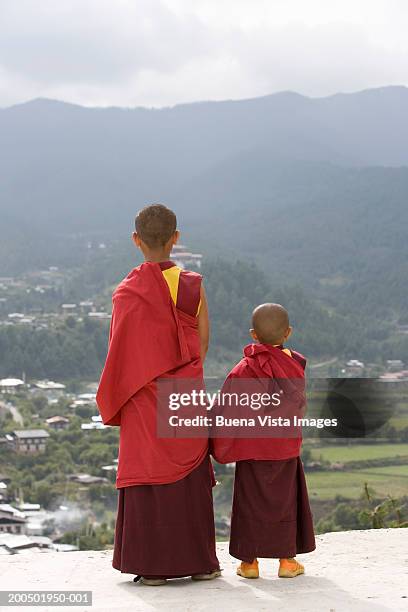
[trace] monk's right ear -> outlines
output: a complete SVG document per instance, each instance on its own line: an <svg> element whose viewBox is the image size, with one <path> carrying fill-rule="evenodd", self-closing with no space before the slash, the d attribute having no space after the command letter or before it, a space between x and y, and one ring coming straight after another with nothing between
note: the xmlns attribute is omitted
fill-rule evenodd
<svg viewBox="0 0 408 612"><path fill-rule="evenodd" d="M256 333L254 329L251 328L249 331L251 336L254 341L258 342L259 340Z"/></svg>

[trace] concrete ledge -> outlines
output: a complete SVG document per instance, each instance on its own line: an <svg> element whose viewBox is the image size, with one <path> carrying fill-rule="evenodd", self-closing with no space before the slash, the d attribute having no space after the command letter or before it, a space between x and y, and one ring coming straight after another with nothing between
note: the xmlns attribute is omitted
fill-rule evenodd
<svg viewBox="0 0 408 612"><path fill-rule="evenodd" d="M236 560L229 556L227 543L219 543L218 548L219 558L224 570L222 578L206 583L194 583L189 579L175 580L162 587L148 587L132 582L133 576L119 573L111 567L112 551L60 552L37 552L0 557L0 590L93 590L93 606L70 608L76 610L136 611L155 610L178 612L183 611L254 611L289 610L293 612L346 612L354 611L363 612L397 611L408 609L408 577L407 573L408 529L387 529L381 530L356 531L326 534L317 538L317 551L299 557L305 564L307 574L292 580L277 578L277 560L261 560L261 579L247 580L235 576ZM18 610L65 610L67 607L19 607Z"/></svg>

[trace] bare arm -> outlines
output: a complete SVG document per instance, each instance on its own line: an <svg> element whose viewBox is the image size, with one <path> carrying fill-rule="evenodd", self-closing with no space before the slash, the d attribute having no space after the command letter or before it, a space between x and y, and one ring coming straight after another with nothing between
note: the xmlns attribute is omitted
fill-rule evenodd
<svg viewBox="0 0 408 612"><path fill-rule="evenodd" d="M198 317L198 330L200 341L200 352L202 364L204 363L208 349L209 343L210 329L208 307L205 291L203 285L201 285L200 295L201 303L199 312Z"/></svg>

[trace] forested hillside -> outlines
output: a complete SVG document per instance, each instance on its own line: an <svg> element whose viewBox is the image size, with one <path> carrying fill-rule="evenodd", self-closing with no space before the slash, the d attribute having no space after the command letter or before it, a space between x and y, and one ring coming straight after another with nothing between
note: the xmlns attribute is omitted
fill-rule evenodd
<svg viewBox="0 0 408 612"><path fill-rule="evenodd" d="M400 333L401 325L407 324L408 244L406 239L408 188L408 89L392 87L314 100L288 92L257 99L183 105L164 109L93 109L42 99L0 111L0 212L3 230L0 245L0 278L58 265L69 276L61 300L74 301L93 295L108 303L112 287L138 261L130 240L135 212L146 203L162 201L177 211L184 245L204 255L216 343L211 357L223 358L244 341L250 308L267 294L289 304L297 327L296 343L310 355L359 355L377 361L383 357L403 359L407 354L407 335ZM11 352L18 351L20 340L14 337ZM27 350L31 343L22 336L21 343ZM78 332L78 342L88 334ZM217 270L216 257L222 260ZM3 337L12 331L1 330Z"/></svg>
<svg viewBox="0 0 408 612"><path fill-rule="evenodd" d="M381 363L387 358L395 357L408 359L408 336L401 337L400 344L392 336L392 326L387 322L380 323L374 318L350 314L346 316L332 312L305 294L300 286L276 286L258 266L241 261L234 262L219 258L206 261L203 270L204 280L208 297L212 328L212 337L207 366L208 372L221 374L241 356L243 346L251 341L249 334L251 312L255 306L266 301L276 301L288 307L294 331L290 344L313 361L334 356L341 358L359 357ZM66 380L83 378L91 380L98 378L105 359L108 335L108 322L90 320L86 316L82 322L69 315L50 328L33 330L32 326L0 326L0 377L21 375L24 371L29 378L52 378ZM116 275L116 267L103 267L106 276L102 280L95 276L95 291L101 282L105 284L102 303L110 310L111 291L121 277ZM65 296L72 297L83 294L85 278L73 274Z"/></svg>

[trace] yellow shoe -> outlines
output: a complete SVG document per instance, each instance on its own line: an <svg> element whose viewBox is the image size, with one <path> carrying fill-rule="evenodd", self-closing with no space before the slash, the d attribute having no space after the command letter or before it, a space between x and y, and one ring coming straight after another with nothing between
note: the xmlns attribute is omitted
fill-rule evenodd
<svg viewBox="0 0 408 612"><path fill-rule="evenodd" d="M241 565L237 569L237 575L245 578L252 579L259 578L259 573L258 560L254 559L252 563L245 562L241 562Z"/></svg>
<svg viewBox="0 0 408 612"><path fill-rule="evenodd" d="M293 558L287 559L280 559L280 564L279 569L278 576L282 578L292 578L304 573L304 566Z"/></svg>

